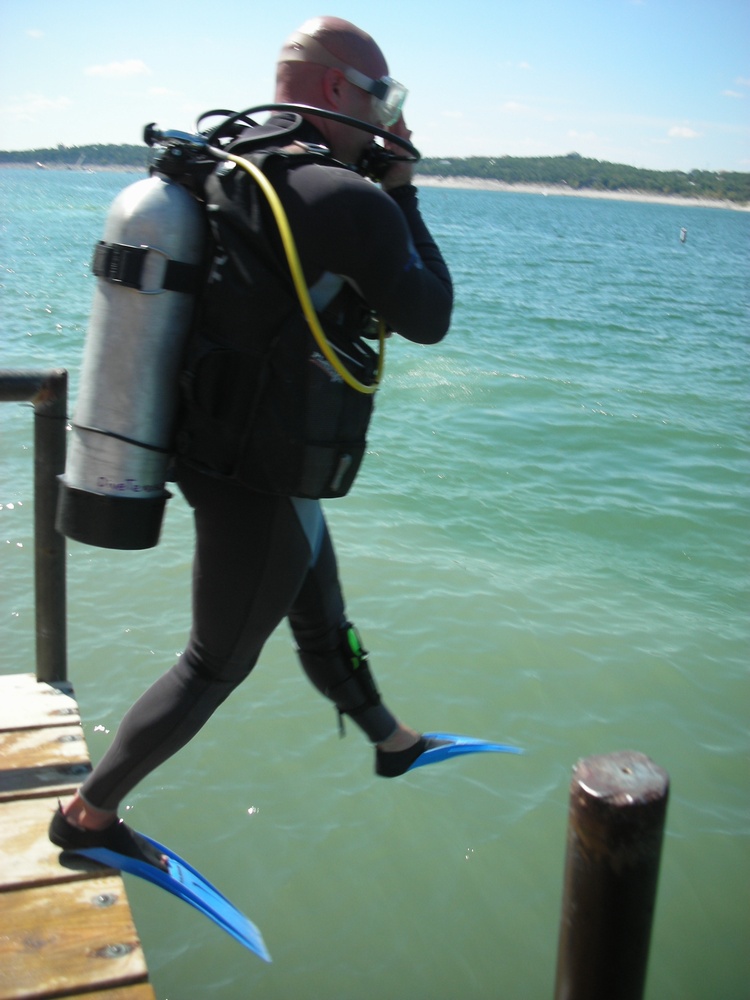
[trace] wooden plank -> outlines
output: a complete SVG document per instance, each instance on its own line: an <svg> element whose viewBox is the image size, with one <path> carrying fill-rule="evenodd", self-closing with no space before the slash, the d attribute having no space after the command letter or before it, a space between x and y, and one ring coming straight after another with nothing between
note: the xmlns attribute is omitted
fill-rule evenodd
<svg viewBox="0 0 750 1000"><path fill-rule="evenodd" d="M62 727L58 726L0 732L0 800L41 795L65 795L72 794L91 769L88 752L82 728L78 724Z"/></svg>
<svg viewBox="0 0 750 1000"><path fill-rule="evenodd" d="M104 871L101 866L74 855L64 855L48 840L48 825L58 804L55 798L13 800L0 803L0 892L16 889L79 880Z"/></svg>
<svg viewBox="0 0 750 1000"><path fill-rule="evenodd" d="M73 694L72 686L66 682L51 684L44 682L38 683L34 674L0 675L0 731L35 728L46 726L64 726L80 723L79 710Z"/></svg>
<svg viewBox="0 0 750 1000"><path fill-rule="evenodd" d="M0 1000L14 1000L53 997L90 988L110 988L147 981L148 976L145 962L120 878L106 877L82 881L0 893L0 996Z"/></svg>
<svg viewBox="0 0 750 1000"><path fill-rule="evenodd" d="M71 684L38 684L33 674L0 676L0 1000L55 1000L60 997L98 1000L155 1000L120 874L79 857L60 852L48 839L48 827L60 797L71 795L92 768Z"/></svg>

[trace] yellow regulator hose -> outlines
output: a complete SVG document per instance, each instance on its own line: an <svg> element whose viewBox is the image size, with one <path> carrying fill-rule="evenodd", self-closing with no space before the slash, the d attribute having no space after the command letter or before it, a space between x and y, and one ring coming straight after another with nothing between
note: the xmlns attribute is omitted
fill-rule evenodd
<svg viewBox="0 0 750 1000"><path fill-rule="evenodd" d="M241 157L225 152L224 157L249 173L258 184L265 196L273 213L281 238L298 298L311 332L321 351L336 373L353 389L364 394L374 394L378 389L384 368L385 348L385 323L379 319L379 352L377 370L374 381L371 385L364 384L354 377L342 363L327 339L318 318L311 300L287 216L275 190L265 175L256 165Z"/></svg>

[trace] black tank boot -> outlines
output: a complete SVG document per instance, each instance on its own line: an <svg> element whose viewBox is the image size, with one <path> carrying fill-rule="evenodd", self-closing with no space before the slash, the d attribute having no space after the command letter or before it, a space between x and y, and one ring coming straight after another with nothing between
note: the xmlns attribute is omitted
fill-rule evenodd
<svg viewBox="0 0 750 1000"><path fill-rule="evenodd" d="M427 750L446 744L445 740L426 737L421 737L414 745L401 751L384 751L376 748L376 757L375 770L377 775L388 778L400 776L410 768L422 753Z"/></svg>
<svg viewBox="0 0 750 1000"><path fill-rule="evenodd" d="M72 824L66 819L60 806L52 819L49 829L49 838L54 845L62 849L73 852L82 849L99 847L108 849L144 862L166 871L168 866L161 853L120 819L116 819L113 824L102 830L86 830Z"/></svg>
<svg viewBox="0 0 750 1000"><path fill-rule="evenodd" d="M322 694L334 703L339 713L340 727L343 733L343 714L348 715L366 734L373 743L381 742L391 736L397 727L397 721L384 705L369 668L367 656L356 629L348 621L340 627L338 646L328 651L322 652L298 651L301 663L309 679Z"/></svg>
<svg viewBox="0 0 750 1000"><path fill-rule="evenodd" d="M420 738L416 744L402 751L392 751L386 752L376 748L376 755L375 772L382 777L396 777L405 773L422 753L429 747L425 738Z"/></svg>

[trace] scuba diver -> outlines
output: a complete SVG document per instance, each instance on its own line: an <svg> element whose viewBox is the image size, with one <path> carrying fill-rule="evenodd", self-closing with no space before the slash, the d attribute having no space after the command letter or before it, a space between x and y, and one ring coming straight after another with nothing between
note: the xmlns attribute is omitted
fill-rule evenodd
<svg viewBox="0 0 750 1000"><path fill-rule="evenodd" d="M399 721L381 698L356 629L347 619L334 550L318 497L344 494L362 457L358 456L325 487L288 468L276 441L266 443L274 422L288 415L263 411L279 403L275 388L268 401L257 384L258 358L272 357L264 371L295 364L287 352L307 330L283 260L277 228L252 178L226 161L206 181L205 198L211 230L210 255L182 380L183 410L177 430L175 480L194 512L196 540L192 584L192 627L184 653L128 710L109 749L78 792L53 816L49 839L64 850L100 846L162 866L164 859L118 818L118 806L134 786L191 740L226 698L251 672L267 639L284 618L288 619L303 669L314 686L358 726L375 748L375 773L387 778L401 775L444 741L423 735ZM261 128L266 139L263 168L286 212L315 308L340 354L359 367L361 381L375 383L372 314L401 336L424 346L438 343L448 331L452 307L452 284L448 269L421 216L413 180L414 160L398 155L410 137L402 112L406 91L388 75L387 61L372 38L353 24L332 16L308 20L284 43L277 65L276 101L336 113L331 118L302 113L302 126L287 136L288 116L275 112ZM225 429L240 418L245 423L230 448L251 450L226 460L246 474L224 474ZM375 184L366 166L374 154L372 135L351 119L388 133ZM262 481L253 480L261 454L281 456ZM331 386L341 380L316 354L311 359ZM285 406L294 409L296 387L292 384ZM252 410L252 435L244 432ZM297 412L289 420L313 419ZM277 365L269 352L282 351Z"/></svg>

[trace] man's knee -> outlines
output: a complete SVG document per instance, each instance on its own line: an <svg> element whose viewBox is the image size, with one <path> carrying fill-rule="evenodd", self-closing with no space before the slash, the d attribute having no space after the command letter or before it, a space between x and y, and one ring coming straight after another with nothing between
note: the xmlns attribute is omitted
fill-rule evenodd
<svg viewBox="0 0 750 1000"><path fill-rule="evenodd" d="M367 651L363 647L357 630L346 621L337 630L334 643L327 649L297 649L300 660L307 675L316 688L336 706L340 716L346 714L365 731L373 742L379 742L391 735L396 724L390 713L385 707L369 667Z"/></svg>

